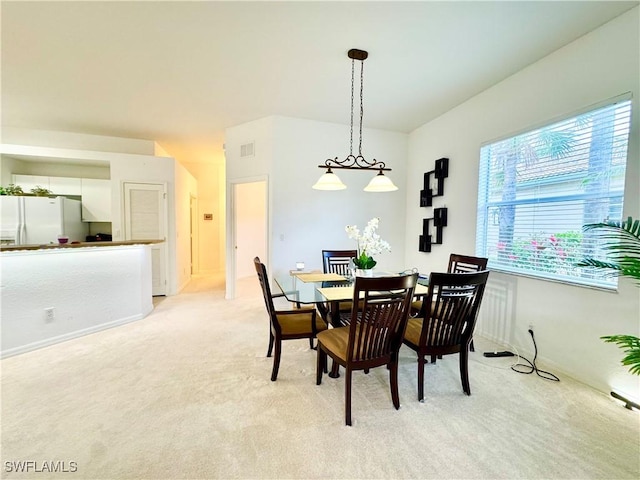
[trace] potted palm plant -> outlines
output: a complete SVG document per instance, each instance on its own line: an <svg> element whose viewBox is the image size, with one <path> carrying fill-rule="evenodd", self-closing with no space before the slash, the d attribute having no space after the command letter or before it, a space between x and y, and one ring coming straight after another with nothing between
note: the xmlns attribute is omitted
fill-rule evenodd
<svg viewBox="0 0 640 480"><path fill-rule="evenodd" d="M583 225L583 231L594 231L603 242L603 246L607 253L607 261L592 258L584 258L577 266L590 267L608 270L610 274L620 276L634 278L640 287L640 220L634 220L629 216L626 221L616 222L615 221ZM640 375L640 338L632 335L611 335L601 337L605 342L614 343L624 350L625 355L621 362L624 366L628 366L632 374Z"/></svg>

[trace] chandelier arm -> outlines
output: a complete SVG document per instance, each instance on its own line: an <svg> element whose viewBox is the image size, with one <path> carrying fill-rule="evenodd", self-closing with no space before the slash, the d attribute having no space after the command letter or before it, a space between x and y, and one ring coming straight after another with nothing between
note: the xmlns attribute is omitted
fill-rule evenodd
<svg viewBox="0 0 640 480"><path fill-rule="evenodd" d="M387 168L384 162L374 160L370 162L361 156L348 155L344 160L338 160L338 157L326 159L323 165L318 165L318 168L337 169L373 170L380 171L391 171L391 168Z"/></svg>

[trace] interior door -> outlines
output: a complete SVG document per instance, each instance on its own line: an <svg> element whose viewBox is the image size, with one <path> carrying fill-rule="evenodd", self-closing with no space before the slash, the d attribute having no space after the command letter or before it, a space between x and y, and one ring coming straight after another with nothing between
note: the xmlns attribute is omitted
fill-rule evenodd
<svg viewBox="0 0 640 480"><path fill-rule="evenodd" d="M140 240L163 239L165 242L151 245L152 261L152 296L167 295L166 274L168 265L166 239L167 218L166 195L165 185L161 184L129 183L124 183L125 233L125 240Z"/></svg>

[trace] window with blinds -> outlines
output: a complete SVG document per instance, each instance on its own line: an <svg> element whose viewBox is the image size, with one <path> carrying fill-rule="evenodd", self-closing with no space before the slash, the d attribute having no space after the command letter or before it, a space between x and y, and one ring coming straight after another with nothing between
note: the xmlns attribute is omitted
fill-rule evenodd
<svg viewBox="0 0 640 480"><path fill-rule="evenodd" d="M630 125L631 103L628 98L538 129L482 146L480 153L476 251L479 255L488 257L490 269L579 284L612 289L617 288L617 278L597 271L575 266L583 257L606 258L594 234L582 231L583 224L622 219L625 173Z"/></svg>

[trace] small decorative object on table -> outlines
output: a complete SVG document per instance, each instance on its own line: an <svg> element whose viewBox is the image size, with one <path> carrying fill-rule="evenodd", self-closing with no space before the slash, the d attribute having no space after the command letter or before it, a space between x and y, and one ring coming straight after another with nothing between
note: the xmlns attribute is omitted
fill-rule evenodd
<svg viewBox="0 0 640 480"><path fill-rule="evenodd" d="M358 245L358 257L352 260L356 268L356 275L367 276L372 276L372 270L378 262L372 256L386 251L390 252L391 248L388 242L384 241L376 232L379 225L379 218L373 217L368 223L361 233L356 225L347 225L345 228L349 238L356 240Z"/></svg>

